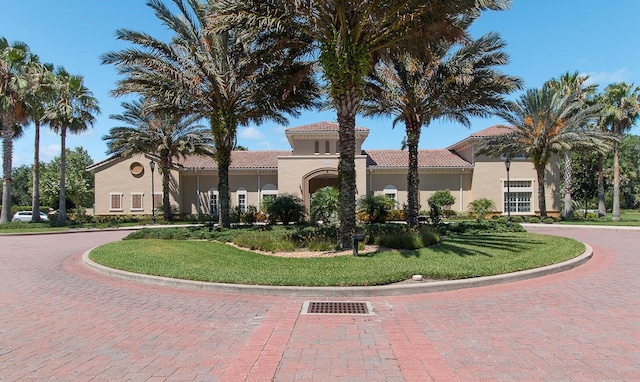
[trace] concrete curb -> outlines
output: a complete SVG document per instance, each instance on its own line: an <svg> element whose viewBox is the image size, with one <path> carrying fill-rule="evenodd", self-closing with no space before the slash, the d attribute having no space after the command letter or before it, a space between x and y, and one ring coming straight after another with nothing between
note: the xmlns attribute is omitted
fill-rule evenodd
<svg viewBox="0 0 640 382"><path fill-rule="evenodd" d="M194 281L177 279L134 273L110 268L93 262L89 257L90 250L86 251L82 257L84 264L93 270L106 275L130 281L163 286L180 287L219 292L244 294L278 296L299 297L361 297L392 296L440 292L514 282L548 275L569 270L587 262L593 255L593 249L585 243L585 252L576 257L560 263L538 268L499 275L457 280L418 283L414 284L398 284L364 287L298 287L230 284Z"/></svg>

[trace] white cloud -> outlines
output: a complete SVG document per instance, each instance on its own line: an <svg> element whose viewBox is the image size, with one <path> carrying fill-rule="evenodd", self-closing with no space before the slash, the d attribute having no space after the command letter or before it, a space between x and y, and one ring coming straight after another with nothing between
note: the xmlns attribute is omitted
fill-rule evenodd
<svg viewBox="0 0 640 382"><path fill-rule="evenodd" d="M263 133L254 127L245 127L238 134L239 138L250 140L261 140L265 137Z"/></svg>
<svg viewBox="0 0 640 382"><path fill-rule="evenodd" d="M58 144L50 144L45 146L40 149L40 161L44 162L48 162L52 160L55 156L59 156L60 154L61 146Z"/></svg>
<svg viewBox="0 0 640 382"><path fill-rule="evenodd" d="M613 72L609 72L605 71L594 73L585 73L590 76L587 82L589 84L599 84L602 86L606 86L612 83L626 81L631 77L630 71L626 68L622 68Z"/></svg>
<svg viewBox="0 0 640 382"><path fill-rule="evenodd" d="M260 141L259 144L260 150L271 150L272 148L271 143L267 141Z"/></svg>

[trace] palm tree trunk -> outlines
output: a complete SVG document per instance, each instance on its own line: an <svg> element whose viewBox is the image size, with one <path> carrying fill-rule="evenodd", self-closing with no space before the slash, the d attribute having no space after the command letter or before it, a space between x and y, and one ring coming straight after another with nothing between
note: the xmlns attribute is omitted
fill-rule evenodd
<svg viewBox="0 0 640 382"><path fill-rule="evenodd" d="M598 154L598 213L598 217L602 217L606 216L605 192L604 183L604 170L603 166L604 158L603 154Z"/></svg>
<svg viewBox="0 0 640 382"><path fill-rule="evenodd" d="M343 95L336 97L335 104L337 111L337 118L339 126L339 135L340 157L338 172L339 185L340 189L340 220L339 239L341 248L352 248L351 235L355 232L356 226L355 212L356 208L356 196L355 145L355 135L356 113L360 100L358 95L357 88L354 86L347 89Z"/></svg>
<svg viewBox="0 0 640 382"><path fill-rule="evenodd" d="M218 178L219 201L220 208L219 215L219 224L223 227L230 228L230 203L229 180L229 169L230 165L227 161L223 163L218 163L218 172L219 180Z"/></svg>
<svg viewBox="0 0 640 382"><path fill-rule="evenodd" d="M565 150L564 155L565 162L564 165L564 208L563 215L565 220L569 220L573 219L573 208L571 192L572 188L572 161L571 154L570 150Z"/></svg>
<svg viewBox="0 0 640 382"><path fill-rule="evenodd" d="M9 117L7 112L3 116L1 128L2 128L3 148L3 184L2 188L3 192L2 197L2 208L0 214L0 224L11 222L12 188L12 166L13 144L13 130L8 126L12 126L13 122Z"/></svg>
<svg viewBox="0 0 640 382"><path fill-rule="evenodd" d="M406 128L408 152L409 156L408 166L407 185L408 198L407 201L407 224L411 227L415 227L418 225L419 205L419 186L418 163L418 148L420 132L420 125L417 123L411 124L407 123Z"/></svg>
<svg viewBox="0 0 640 382"><path fill-rule="evenodd" d="M616 221L620 220L620 184L619 153L619 149L618 144L616 141L614 144L614 163L613 168L614 172L613 193L613 201L612 220Z"/></svg>
<svg viewBox="0 0 640 382"><path fill-rule="evenodd" d="M61 127L61 147L60 180L59 203L58 218L58 222L66 222L67 217L66 214L66 127Z"/></svg>
<svg viewBox="0 0 640 382"><path fill-rule="evenodd" d="M32 222L40 222L40 203L39 180L40 175L39 156L40 126L40 121L36 119L35 123L34 158L34 163L32 172L33 178L32 209Z"/></svg>
<svg viewBox="0 0 640 382"><path fill-rule="evenodd" d="M538 195L540 215L542 218L547 217L546 204L545 178L545 165L540 166L536 165L535 168L537 176L538 188Z"/></svg>
<svg viewBox="0 0 640 382"><path fill-rule="evenodd" d="M168 222L172 220L172 216L170 200L169 196L170 184L170 168L165 159L164 158L160 160L162 160L163 164L160 170L162 173L162 179L163 201L163 216L164 220Z"/></svg>

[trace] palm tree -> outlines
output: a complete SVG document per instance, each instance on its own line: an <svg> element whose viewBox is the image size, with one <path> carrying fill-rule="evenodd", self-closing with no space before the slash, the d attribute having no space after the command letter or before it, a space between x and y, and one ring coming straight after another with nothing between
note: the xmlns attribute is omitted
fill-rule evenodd
<svg viewBox="0 0 640 382"><path fill-rule="evenodd" d="M13 141L21 130L19 125L26 122L28 117L24 99L24 91L27 86L24 74L31 54L28 46L20 41L9 44L5 37L0 37L0 126L3 142L2 154L3 158L3 178L2 209L0 215L0 224L9 222L11 217L12 173Z"/></svg>
<svg viewBox="0 0 640 382"><path fill-rule="evenodd" d="M602 97L603 106L601 125L609 127L611 132L620 138L622 134L630 129L635 123L640 115L640 87L634 87L634 85L622 82L609 85L604 90ZM613 192L613 201L612 220L620 220L620 182L619 151L618 142L614 142L614 160L613 169L614 173Z"/></svg>
<svg viewBox="0 0 640 382"><path fill-rule="evenodd" d="M521 87L521 81L517 78L508 76L499 72L495 66L507 65L508 57L502 50L505 45L497 34L488 34L453 52L454 45L446 41L435 49L430 60L423 62L406 55L395 57L376 66L374 73L370 76L363 105L364 115L395 115L394 126L399 122L404 122L406 133L406 143L409 153L407 188L408 192L407 213L407 223L411 226L418 226L419 204L418 150L422 126L428 126L435 119L448 119L470 128L469 117L485 117L498 110L505 110L508 104L504 98L505 95Z"/></svg>
<svg viewBox="0 0 640 382"><path fill-rule="evenodd" d="M544 85L541 89L529 89L516 102L512 103L511 110L500 111L496 114L510 124L507 133L485 139L478 151L479 154L514 156L520 154L525 154L530 158L537 175L539 207L541 217L547 217L545 183L545 170L552 154L557 154L572 147L577 141L584 145L590 144L594 147L603 147L607 145L606 137L601 131L584 129L588 122L594 120L597 116L599 109L597 105L585 107L573 93L568 95Z"/></svg>
<svg viewBox="0 0 640 382"><path fill-rule="evenodd" d="M41 64L37 56L32 55L29 67L25 76L27 80L28 86L25 96L25 101L29 118L34 124L35 129L34 150L34 162L32 170L33 183L32 204L32 221L36 222L40 221L40 157L39 153L40 129L45 113L47 107L51 101L53 94L51 85L53 84L53 65L49 64Z"/></svg>
<svg viewBox="0 0 640 382"><path fill-rule="evenodd" d="M191 154L202 155L215 155L213 138L210 129L200 125L196 125L197 117L186 117L160 113L148 113L145 109L145 100L121 103L125 111L121 115L110 115L110 118L128 125L121 127L114 127L102 139L107 142L108 153L123 157L138 154L149 154L157 157L160 171L162 175L164 219L168 222L172 217L171 208L169 199L170 171L173 167L174 160Z"/></svg>
<svg viewBox="0 0 640 382"><path fill-rule="evenodd" d="M52 102L47 108L43 119L55 132L60 134L61 141L60 193L58 222L66 222L66 197L65 193L66 157L66 138L67 132L74 134L80 134L94 124L96 114L100 113L98 101L86 87L82 76L71 74L62 67L57 67L54 73L55 78L52 87L54 94Z"/></svg>
<svg viewBox="0 0 640 382"><path fill-rule="evenodd" d="M173 34L171 42L166 43L145 33L122 29L117 31L117 38L134 44L137 48L104 54L102 63L115 65L119 73L124 76L112 93L116 96L137 92L153 102L147 106L152 110L172 114L191 115L208 121L215 141L220 199L220 224L229 228L229 169L231 161L231 152L236 145L237 127L270 120L283 124L287 123L286 115L299 115L298 108L313 106L312 100L317 97L317 85L312 75L312 63L296 58L308 51L308 44L275 45L275 40L263 39L250 42L242 40L236 29L215 30L209 10L213 2L203 3L199 0L171 0L178 12L173 14L160 0L151 0L147 3L153 10L156 16ZM267 52L278 51L269 55L270 60L264 60Z"/></svg>
<svg viewBox="0 0 640 382"><path fill-rule="evenodd" d="M577 72L571 73L567 72L556 79L555 78L547 82L547 85L556 90L561 92L566 95L573 94L586 105L588 103L593 103L593 97L596 91L597 85L587 85L586 82L589 78L588 74L584 76ZM571 194L572 188L572 157L571 152L575 147L566 149L563 153L564 157L564 206L563 215L566 220L571 220L573 217L573 203Z"/></svg>
<svg viewBox="0 0 640 382"><path fill-rule="evenodd" d="M296 0L278 1L248 0L244 1L218 0L212 16L218 29L233 25L248 35L284 41L292 46L309 45L313 47L327 84L329 98L336 111L339 128L340 159L338 168L339 178L341 219L339 235L342 248L351 248L351 233L356 228L355 207L356 174L355 169L355 134L356 116L360 109L365 80L383 56L395 53L411 52L416 57L426 57L429 53L429 46L442 40L455 41L465 36L465 30L458 25L458 21L462 16L474 15L484 9L507 9L509 0L433 0L426 3L422 0L400 0L378 1L360 0L348 1L326 1Z"/></svg>

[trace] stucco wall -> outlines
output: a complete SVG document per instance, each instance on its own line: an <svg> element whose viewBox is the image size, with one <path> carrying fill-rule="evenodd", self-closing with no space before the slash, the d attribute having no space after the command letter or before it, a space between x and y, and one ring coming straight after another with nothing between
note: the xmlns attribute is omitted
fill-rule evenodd
<svg viewBox="0 0 640 382"><path fill-rule="evenodd" d="M114 160L101 166L94 176L95 182L95 215L119 215L152 214L151 183L151 172L148 159L141 154L127 158ZM171 177L170 203L176 204L179 191L175 188L178 184L176 180L177 173L172 170ZM122 194L122 210L110 210L110 194ZM132 210L131 193L143 193L143 208L139 210ZM162 176L156 164L154 175L154 190L156 194L162 193ZM134 176L131 171L132 164L137 162L143 167L143 173Z"/></svg>

